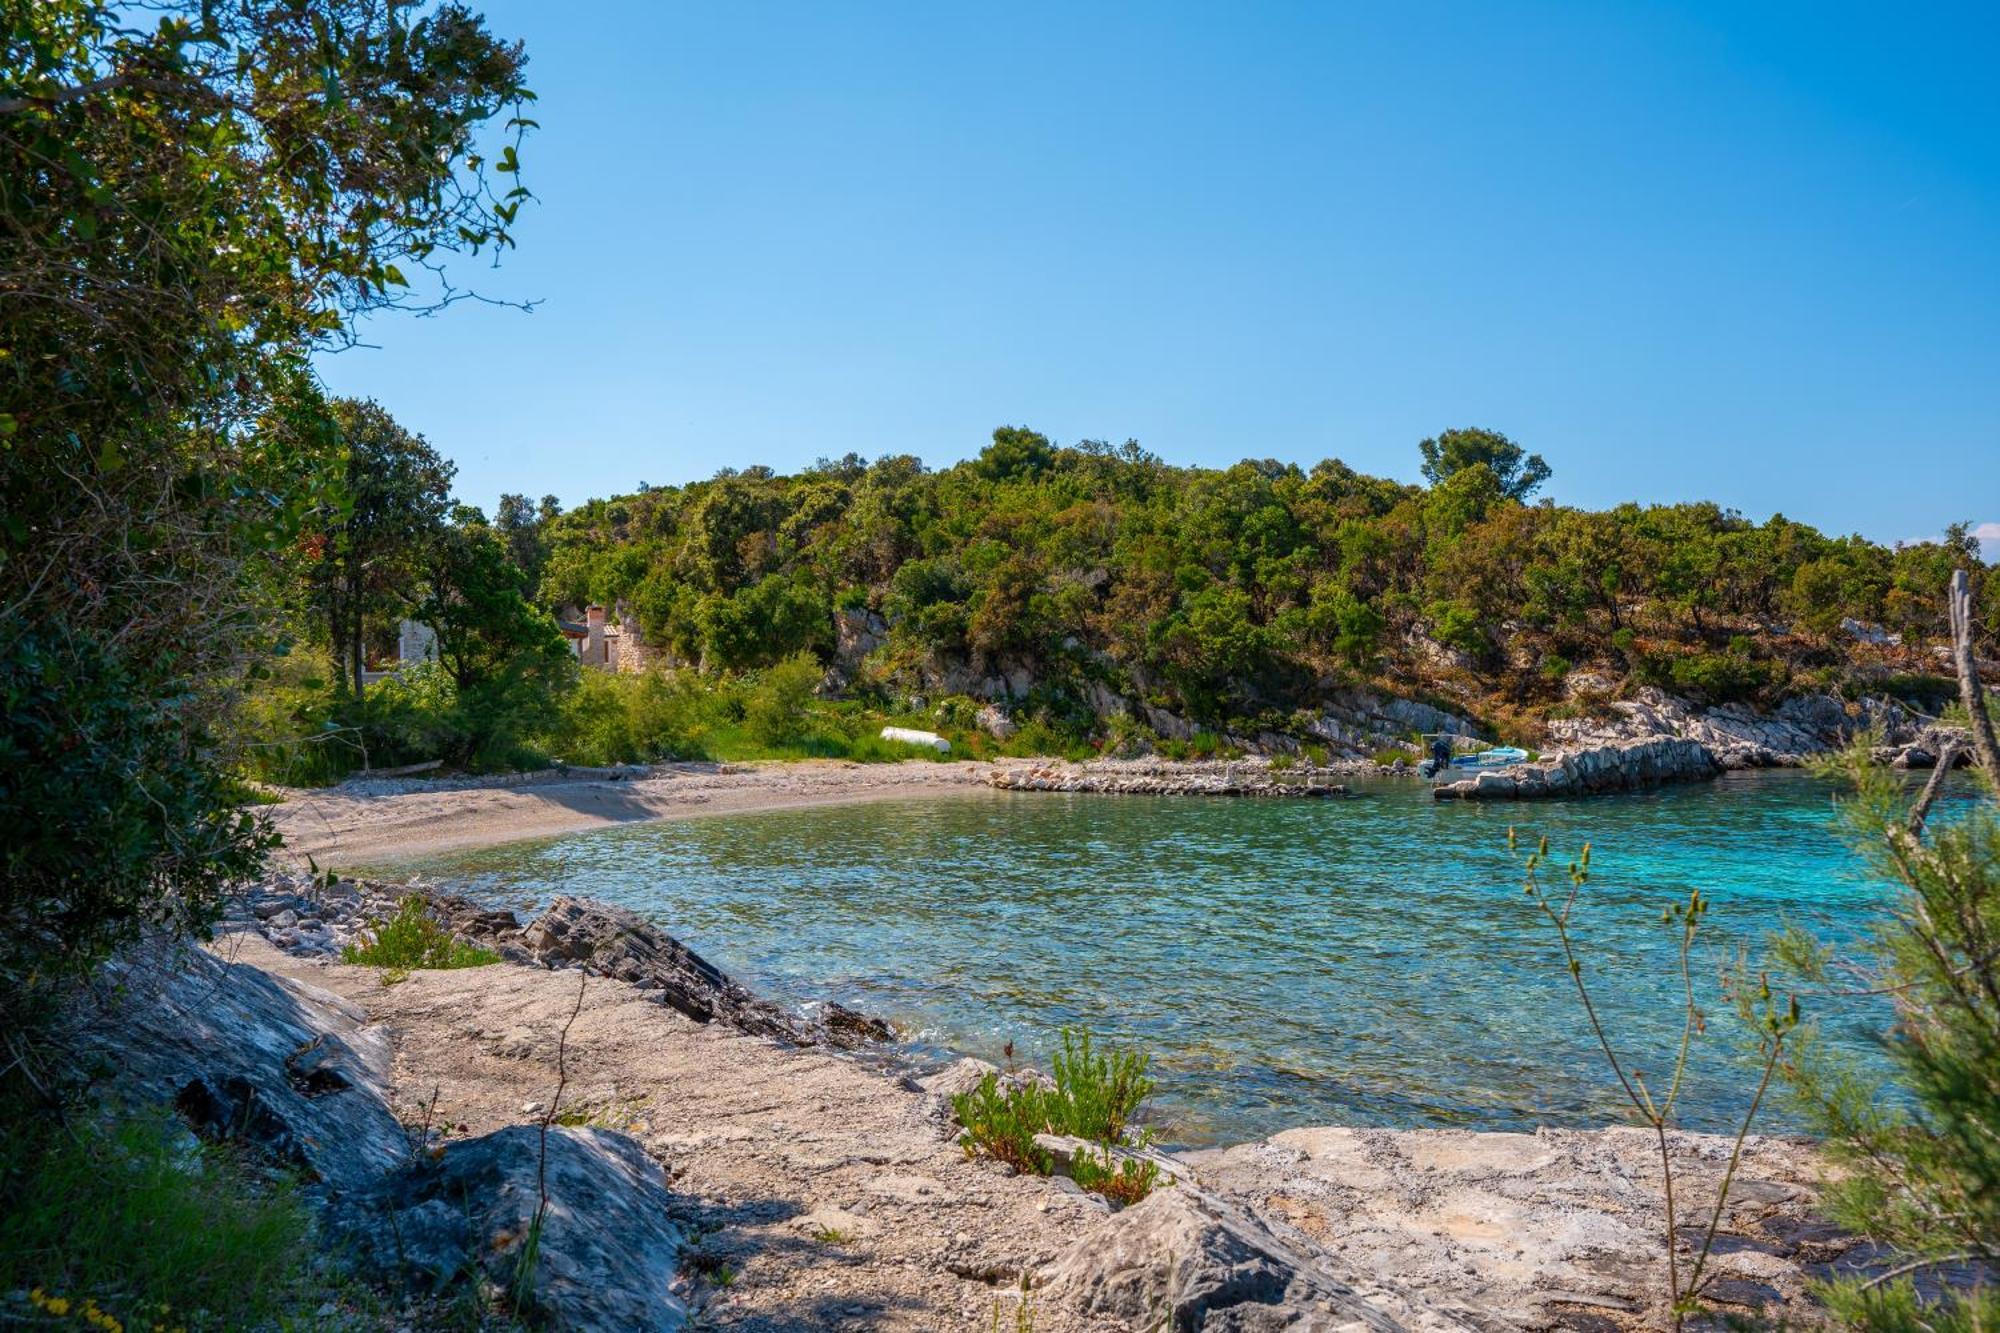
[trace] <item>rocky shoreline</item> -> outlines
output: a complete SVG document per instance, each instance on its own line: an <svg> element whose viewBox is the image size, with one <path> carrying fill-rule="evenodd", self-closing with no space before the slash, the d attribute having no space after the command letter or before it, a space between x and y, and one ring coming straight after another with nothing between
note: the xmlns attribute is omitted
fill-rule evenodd
<svg viewBox="0 0 2000 1333"><path fill-rule="evenodd" d="M1279 766L1266 761L1173 762L1152 760L1099 760L1083 763L1053 761L995 767L985 779L996 790L1079 793L1309 799L1337 799L1352 795L1347 785L1333 780L1351 771L1348 767L1317 767L1307 764Z"/></svg>
<svg viewBox="0 0 2000 1333"><path fill-rule="evenodd" d="M172 1101L199 1134L232 1138L307 1172L323 1205L326 1234L374 1272L438 1293L458 1274L497 1288L512 1280L524 1226L543 1198L536 1167L546 1141L549 1215L572 1220L546 1230L537 1298L553 1328L987 1329L1025 1298L1038 1333L1180 1327L1222 1330L1639 1328L1657 1313L1657 1196L1652 1140L1636 1131L1293 1130L1264 1141L1161 1158L1175 1183L1121 1212L1062 1177L1019 1176L959 1150L948 1097L992 1067L967 1059L930 1072L901 1060L884 1025L832 1005L789 1009L761 1000L649 923L604 905L564 898L531 923L428 886L279 877L248 893L215 946L126 961L78 1027L77 1046L120 1064L127 1091ZM1809 1277L1881 1266L1885 1257L1818 1221L1812 1211L1816 1156L1803 1141L1754 1137L1729 1205L1716 1299L1724 1308L1810 1323ZM393 977L338 961L340 949L412 893L457 937L502 955L492 966ZM1725 1141L1685 1134L1672 1147L1690 1189L1713 1187Z"/></svg>

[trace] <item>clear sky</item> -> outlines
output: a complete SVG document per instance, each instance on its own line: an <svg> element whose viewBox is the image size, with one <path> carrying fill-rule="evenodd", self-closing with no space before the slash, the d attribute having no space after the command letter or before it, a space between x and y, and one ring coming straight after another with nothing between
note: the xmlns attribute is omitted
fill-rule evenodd
<svg viewBox="0 0 2000 1333"><path fill-rule="evenodd" d="M1415 480L1418 439L1452 425L1496 427L1549 459L1556 498L1578 504L1705 498L1888 540L1932 535L1953 519L2000 522L2000 6L1865 4L917 4L487 0L491 26L527 42L542 131L527 144L522 246L482 287L542 303L533 314L460 306L435 319L375 321L367 348L322 361L334 389L376 397L460 464L460 497L489 508L502 490L578 500L762 462L787 471L825 454L911 452L938 466L978 451L996 424L1029 424L1059 441L1132 438L1177 464L1338 456L1361 470Z"/></svg>

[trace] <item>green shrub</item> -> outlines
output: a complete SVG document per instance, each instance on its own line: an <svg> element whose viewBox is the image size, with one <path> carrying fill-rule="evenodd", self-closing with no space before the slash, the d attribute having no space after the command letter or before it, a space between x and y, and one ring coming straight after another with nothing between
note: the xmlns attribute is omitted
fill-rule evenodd
<svg viewBox="0 0 2000 1333"><path fill-rule="evenodd" d="M823 678L823 669L811 652L800 651L765 669L747 695L744 705L744 724L752 738L765 745L778 746L795 743L805 738L809 729L809 712L815 691Z"/></svg>
<svg viewBox="0 0 2000 1333"><path fill-rule="evenodd" d="M1071 1160L1070 1175L1080 1188L1097 1193L1118 1204L1127 1205L1141 1201L1159 1184L1160 1170L1156 1162L1146 1159L1114 1156L1108 1148L1100 1148L1094 1156L1090 1149L1079 1150Z"/></svg>
<svg viewBox="0 0 2000 1333"><path fill-rule="evenodd" d="M414 970L444 970L484 966L500 961L498 954L453 937L429 915L423 897L413 894L403 899L395 916L370 928L366 944L350 944L342 953L343 962L382 967L397 974Z"/></svg>
<svg viewBox="0 0 2000 1333"><path fill-rule="evenodd" d="M0 619L0 828L0 921L0 1024L8 1024L52 976L77 976L146 927L195 932L212 922L227 884L255 873L274 837L231 803L228 781L210 759L207 735L194 712L193 691L182 684L162 698L159 678L136 677L114 649L56 627L31 626L10 615Z"/></svg>
<svg viewBox="0 0 2000 1333"><path fill-rule="evenodd" d="M1156 1086L1148 1075L1151 1057L1141 1052L1117 1049L1101 1052L1095 1049L1088 1030L1064 1028L1061 1033L1061 1048L1051 1060L1055 1087L1045 1098L1045 1109L1052 1132L1108 1143L1123 1142L1132 1116Z"/></svg>
<svg viewBox="0 0 2000 1333"><path fill-rule="evenodd" d="M1148 1074L1150 1056L1123 1050L1098 1051L1088 1031L1064 1028L1061 1035L1061 1049L1052 1060L1053 1087L1027 1081L1001 1092L997 1074L988 1073L976 1088L953 1098L953 1109L965 1130L959 1142L969 1156L982 1152L1023 1172L1048 1175L1053 1165L1049 1154L1034 1143L1036 1134L1049 1133L1087 1140L1099 1147L1097 1157L1079 1150L1070 1172L1079 1185L1122 1203L1136 1202L1150 1192L1159 1178L1156 1164L1115 1158L1111 1147L1134 1141L1129 1131L1136 1112L1155 1086ZM1141 1134L1136 1141L1143 1144L1150 1136Z"/></svg>
<svg viewBox="0 0 2000 1333"><path fill-rule="evenodd" d="M95 1122L86 1114L63 1122L40 1108L12 1108L0 1133L0 1293L26 1292L48 1325L113 1327L90 1316L91 1309L134 1329L224 1330L266 1326L319 1300L306 1292L311 1224L308 1210L288 1180L261 1178L224 1147L195 1148L167 1113Z"/></svg>
<svg viewBox="0 0 2000 1333"><path fill-rule="evenodd" d="M1043 1106L1044 1090L1029 1083L1001 1093L996 1073L988 1073L972 1091L953 1096L954 1113L965 1128L959 1142L969 1157L980 1151L1024 1173L1048 1175L1052 1166L1049 1154L1034 1143L1036 1134L1047 1132L1047 1117Z"/></svg>
<svg viewBox="0 0 2000 1333"><path fill-rule="evenodd" d="M558 757L575 764L600 765L709 757L709 732L720 714L712 691L691 675L664 672L622 673L586 671L561 703L556 722L540 742Z"/></svg>

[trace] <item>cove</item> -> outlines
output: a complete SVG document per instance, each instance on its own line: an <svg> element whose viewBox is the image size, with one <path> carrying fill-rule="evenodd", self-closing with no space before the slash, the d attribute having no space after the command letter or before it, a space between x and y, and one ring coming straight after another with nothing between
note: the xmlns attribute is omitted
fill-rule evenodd
<svg viewBox="0 0 2000 1333"><path fill-rule="evenodd" d="M659 822L433 857L404 867L498 904L523 909L564 891L637 909L754 988L783 1000L826 995L898 1023L916 1054L968 1052L1001 1062L1010 1041L1023 1061L1042 1061L1065 1023L1154 1052L1161 1139L1179 1145L1237 1141L1304 1124L1508 1129L1624 1120L1548 929L1524 896L1505 831L1549 835L1559 865L1590 839L1594 874L1575 919L1588 979L1620 1054L1663 1083L1680 1026L1673 936L1659 910L1699 886L1715 903L1695 966L1697 987L1712 1014L1683 1103L1689 1128L1729 1129L1745 1098L1743 1032L1718 995L1718 968L1789 919L1850 942L1884 898L1834 831L1833 786L1798 772L1766 772L1575 803L1437 804L1414 782L1363 782L1358 800L1333 802L989 793ZM1879 1068L1880 1007L1815 1002L1831 1042ZM1768 1131L1802 1127L1781 1100L1759 1122Z"/></svg>

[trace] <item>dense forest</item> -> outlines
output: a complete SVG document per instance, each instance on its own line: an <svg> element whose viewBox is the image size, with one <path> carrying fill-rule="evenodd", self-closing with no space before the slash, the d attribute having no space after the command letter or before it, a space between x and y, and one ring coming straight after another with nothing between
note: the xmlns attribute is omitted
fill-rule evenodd
<svg viewBox="0 0 2000 1333"><path fill-rule="evenodd" d="M1086 726L1091 682L1211 725L1278 724L1330 686L1365 681L1536 712L1574 699L1578 677L1600 691L1647 682L1713 700L1758 699L1937 669L1921 647L1945 632L1937 591L1955 566L1979 581L1987 643L2000 633L2000 596L1963 524L1939 541L1892 547L1824 534L1780 515L1759 524L1709 502L1578 510L1539 497L1550 467L1495 431L1451 430L1418 445L1426 486L1361 475L1335 459L1304 467L1263 459L1219 470L1171 466L1134 444L1057 447L1033 430L1004 427L974 459L934 472L911 456L825 461L793 477L754 467L683 487L655 487L561 512L509 496L499 520L534 597L547 610L593 602L628 608L648 642L703 670L755 670L801 650L832 661L857 637L884 640L853 673L853 687L899 693L999 693L1024 712Z"/></svg>

